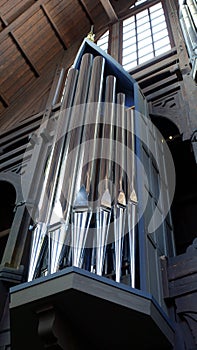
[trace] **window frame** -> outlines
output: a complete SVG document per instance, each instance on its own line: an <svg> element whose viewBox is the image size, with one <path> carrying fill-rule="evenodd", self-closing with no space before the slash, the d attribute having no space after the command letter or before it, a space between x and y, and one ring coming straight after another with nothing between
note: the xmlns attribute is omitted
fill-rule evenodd
<svg viewBox="0 0 197 350"><path fill-rule="evenodd" d="M133 7L128 15L123 17L121 21L122 23L122 33L123 33L123 22L131 17L134 16L135 26L135 43L137 48L136 51L137 53L136 66L128 70L129 71L140 65L142 65L146 63L146 61L140 63L140 60L144 57L151 55L149 54L142 55L144 56L139 55L139 42L144 39L138 40L137 35L137 28L140 26L137 26L137 15L145 10L148 10L147 14L149 21L150 27L150 36L152 40L152 52L151 50L152 57L146 60L157 58L156 52L160 50L160 48L156 49L154 44L158 41L154 39L154 34L152 28L153 28L152 23L150 9L151 7L160 3L161 3L166 24L166 28L168 32L168 36L163 37L165 38L168 37L169 39L169 44L171 48L172 49L174 45L173 37L172 36L172 32L165 5L165 1L161 0L156 0L158 1L146 1L141 4L137 5ZM120 63L123 64L123 59L127 55L123 56L123 48L122 51L121 59ZM124 34L123 34L121 39L123 44L123 38ZM130 62L132 63L134 60ZM161 50L163 47L162 45ZM126 66L125 63L124 66ZM159 17L162 15L158 16ZM129 66L129 61L128 64Z"/></svg>
<svg viewBox="0 0 197 350"><path fill-rule="evenodd" d="M137 4L128 10L124 12L120 18L119 19L119 45L118 52L119 62L122 66L123 58L123 54L122 56L123 50L123 21L130 18L130 17L135 16L139 13L161 2L164 13L166 24L166 26L168 33L169 40L171 47L172 50L175 45L175 42L173 36L173 34L169 18L168 17L168 13L165 1L163 0L147 0L142 3L138 5ZM112 28L113 24L111 24L106 27L104 31L100 32L96 40L96 44L100 38L109 30L108 43L108 48L107 52L111 55ZM130 69L128 69L128 73L129 72L136 68L137 66L142 65L142 66L146 64L146 61L143 62L139 64L140 63L138 63ZM153 52L153 57L149 59L153 59L157 57ZM164 52L165 53L161 53L161 55L166 53Z"/></svg>

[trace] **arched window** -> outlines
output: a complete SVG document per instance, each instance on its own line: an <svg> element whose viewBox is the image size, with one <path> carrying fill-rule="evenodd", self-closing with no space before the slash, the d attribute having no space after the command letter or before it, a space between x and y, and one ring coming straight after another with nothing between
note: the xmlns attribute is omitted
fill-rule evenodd
<svg viewBox="0 0 197 350"><path fill-rule="evenodd" d="M122 61L123 67L127 70L129 70L136 66L145 62L171 49L169 34L163 8L162 2L157 3L157 4L147 8L124 20L123 21L123 38Z"/></svg>
<svg viewBox="0 0 197 350"><path fill-rule="evenodd" d="M148 0L138 0L135 4L130 7L131 16L125 19L120 20L120 45L119 54L120 60L125 70L129 71L136 66L144 63L151 59L168 51L172 48L172 40L169 31L170 29L166 20L165 13L166 13L165 4L163 1L159 1L155 4L151 6ZM110 33L111 27L97 40L97 45L110 54ZM146 1L147 3L147 8L145 5Z"/></svg>

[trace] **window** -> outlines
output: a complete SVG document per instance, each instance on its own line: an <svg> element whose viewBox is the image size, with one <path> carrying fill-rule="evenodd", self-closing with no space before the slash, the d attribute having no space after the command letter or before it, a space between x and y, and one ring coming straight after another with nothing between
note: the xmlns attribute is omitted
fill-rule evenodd
<svg viewBox="0 0 197 350"><path fill-rule="evenodd" d="M108 48L109 36L109 30L105 32L100 38L97 42L97 44L103 51L108 52Z"/></svg>
<svg viewBox="0 0 197 350"><path fill-rule="evenodd" d="M161 1L159 3L139 12L131 17L123 21L123 39L122 62L123 66L126 70L130 70L137 65L145 62L152 58L161 54L171 49L170 41L167 26L165 18L164 12ZM138 1L136 4L140 3L145 1Z"/></svg>
<svg viewBox="0 0 197 350"><path fill-rule="evenodd" d="M137 0L135 4L130 7L131 8L132 8L141 4L147 1L148 0Z"/></svg>

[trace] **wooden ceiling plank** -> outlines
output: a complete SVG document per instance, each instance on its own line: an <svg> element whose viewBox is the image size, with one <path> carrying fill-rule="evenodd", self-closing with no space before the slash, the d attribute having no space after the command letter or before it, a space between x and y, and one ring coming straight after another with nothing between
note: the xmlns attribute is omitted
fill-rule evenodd
<svg viewBox="0 0 197 350"><path fill-rule="evenodd" d="M26 88L27 84L33 83L35 79L36 80L39 78L36 78L34 73L26 63L26 67L28 67L28 69L24 70L22 66L22 68L18 70L19 77L15 74L13 73L7 81L3 84L4 94L6 95L10 102L10 106L11 105L13 101L17 99L20 94L21 90L27 89ZM22 84L21 82L19 86L19 80L22 75Z"/></svg>
<svg viewBox="0 0 197 350"><path fill-rule="evenodd" d="M19 26L18 28L14 30L15 34L16 34L18 39L24 37L26 38L28 33L32 34L35 29L35 27L37 27L37 31L40 26L40 24L44 17L43 11L40 9L34 13L30 18L26 20L22 27ZM27 39L28 41L28 38Z"/></svg>
<svg viewBox="0 0 197 350"><path fill-rule="evenodd" d="M172 92L179 90L180 90L180 83L175 82L177 83L171 84L171 85L164 88L153 93L150 93L152 94L146 96L148 102L156 100L164 96L168 95Z"/></svg>
<svg viewBox="0 0 197 350"><path fill-rule="evenodd" d="M54 22L54 21L48 11L44 5L41 5L41 7L43 11L43 12L48 20L49 24L50 22L51 27L55 33L64 49L66 50L67 49L67 45L62 37L62 36L57 26Z"/></svg>
<svg viewBox="0 0 197 350"><path fill-rule="evenodd" d="M25 21L31 17L32 15L38 11L41 5L45 4L48 0L38 0L32 5L18 17L3 30L0 34L0 41L4 39L9 33L25 23Z"/></svg>
<svg viewBox="0 0 197 350"><path fill-rule="evenodd" d="M40 73L32 62L31 59L28 54L27 54L22 46L15 35L14 34L13 32L10 32L10 35L15 43L17 47L33 71L36 77L39 77L40 75Z"/></svg>
<svg viewBox="0 0 197 350"><path fill-rule="evenodd" d="M111 22L119 21L118 20L118 18L109 0L99 0L108 16Z"/></svg>
<svg viewBox="0 0 197 350"><path fill-rule="evenodd" d="M4 17L5 17L8 23L10 23L12 22L18 17L27 9L35 2L34 0L30 0L22 1L21 0L16 4L15 4L10 8L8 10L5 14L4 12Z"/></svg>
<svg viewBox="0 0 197 350"><path fill-rule="evenodd" d="M88 19L90 23L90 25L93 25L94 23L93 17L91 15L90 11L88 9L87 5L86 5L84 0L78 0L78 2L80 5L83 11L85 12L86 16Z"/></svg>
<svg viewBox="0 0 197 350"><path fill-rule="evenodd" d="M161 71L162 69L167 68L173 65L177 62L177 56L171 56L173 57L166 58L162 60L162 61L148 67L147 68L136 73L132 71L130 73L135 80L140 81L138 80L143 80L147 78L154 73L157 73Z"/></svg>
<svg viewBox="0 0 197 350"><path fill-rule="evenodd" d="M145 88L142 88L142 90L145 96L157 91L161 90L161 89L171 85L177 82L177 78L176 74L173 74L173 75L164 79L158 79L157 83L151 84Z"/></svg>

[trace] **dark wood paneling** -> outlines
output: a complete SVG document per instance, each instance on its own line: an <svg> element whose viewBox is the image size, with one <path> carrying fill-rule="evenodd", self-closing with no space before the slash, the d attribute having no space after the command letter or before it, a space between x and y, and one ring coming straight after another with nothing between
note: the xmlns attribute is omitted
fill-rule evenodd
<svg viewBox="0 0 197 350"><path fill-rule="evenodd" d="M34 3L34 0L28 0L24 1L18 0L8 0L5 5L2 9L2 13L7 21L9 23L10 23L23 13L25 11Z"/></svg>

